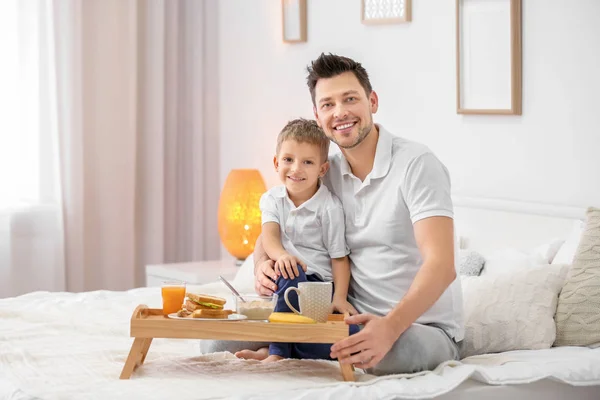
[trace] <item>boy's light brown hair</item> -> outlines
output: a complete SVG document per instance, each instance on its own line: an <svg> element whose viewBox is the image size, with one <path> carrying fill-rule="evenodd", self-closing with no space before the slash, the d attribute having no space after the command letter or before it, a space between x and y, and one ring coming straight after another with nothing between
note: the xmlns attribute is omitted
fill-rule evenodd
<svg viewBox="0 0 600 400"><path fill-rule="evenodd" d="M300 143L307 143L319 146L320 150L320 164L326 163L328 156L330 142L329 140L322 130L314 120L310 120L299 118L288 122L278 135L277 141L276 154L278 155L280 151L282 143L287 140L294 140Z"/></svg>

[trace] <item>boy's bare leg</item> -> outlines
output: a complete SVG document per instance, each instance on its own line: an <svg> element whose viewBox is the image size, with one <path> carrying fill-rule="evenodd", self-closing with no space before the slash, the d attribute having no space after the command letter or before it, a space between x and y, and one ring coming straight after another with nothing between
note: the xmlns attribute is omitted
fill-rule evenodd
<svg viewBox="0 0 600 400"><path fill-rule="evenodd" d="M269 356L269 351L268 347L262 347L255 351L246 349L244 350L239 351L235 353L235 356L242 359L249 359L262 361L267 359Z"/></svg>

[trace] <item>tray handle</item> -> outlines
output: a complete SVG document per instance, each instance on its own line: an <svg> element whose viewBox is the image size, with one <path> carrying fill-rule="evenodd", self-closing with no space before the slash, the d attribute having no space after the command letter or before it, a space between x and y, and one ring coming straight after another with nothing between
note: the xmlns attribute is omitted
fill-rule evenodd
<svg viewBox="0 0 600 400"><path fill-rule="evenodd" d="M135 309L132 315L132 320L146 318L149 314L149 309L148 305L140 304Z"/></svg>

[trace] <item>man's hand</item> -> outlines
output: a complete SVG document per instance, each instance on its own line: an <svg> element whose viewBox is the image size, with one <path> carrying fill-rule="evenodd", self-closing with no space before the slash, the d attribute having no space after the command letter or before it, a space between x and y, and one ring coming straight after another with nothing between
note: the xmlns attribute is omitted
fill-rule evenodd
<svg viewBox="0 0 600 400"><path fill-rule="evenodd" d="M259 295L271 296L277 289L277 285L273 282L278 278L274 269L274 261L267 259L257 264L255 272L255 290Z"/></svg>
<svg viewBox="0 0 600 400"><path fill-rule="evenodd" d="M334 296L332 303L332 307L334 311L338 311L342 314L349 313L350 315L354 315L358 314L358 311L345 299L347 298L337 298Z"/></svg>
<svg viewBox="0 0 600 400"><path fill-rule="evenodd" d="M297 265L300 264L303 270L306 272L306 266L304 262L293 256L288 253L284 253L276 260L274 268L275 272L278 276L281 275L286 279L292 279L299 276Z"/></svg>
<svg viewBox="0 0 600 400"><path fill-rule="evenodd" d="M346 324L364 324L365 326L360 332L339 341L332 346L330 357L338 359L341 363L350 364L363 369L370 368L378 364L390 350L400 335L392 324L392 322L384 317L380 317L370 314L359 314L345 318Z"/></svg>

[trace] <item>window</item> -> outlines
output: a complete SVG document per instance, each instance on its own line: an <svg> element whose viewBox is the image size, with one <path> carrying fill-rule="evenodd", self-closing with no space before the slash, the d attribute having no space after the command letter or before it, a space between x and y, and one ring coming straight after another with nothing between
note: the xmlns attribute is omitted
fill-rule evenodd
<svg viewBox="0 0 600 400"><path fill-rule="evenodd" d="M55 152L52 143L57 142L52 139L53 131L50 89L51 73L49 57L52 53L48 45L52 40L45 11L48 5L43 2L28 0L1 0L0 8L0 207L38 203L51 192L53 187L53 162Z"/></svg>

